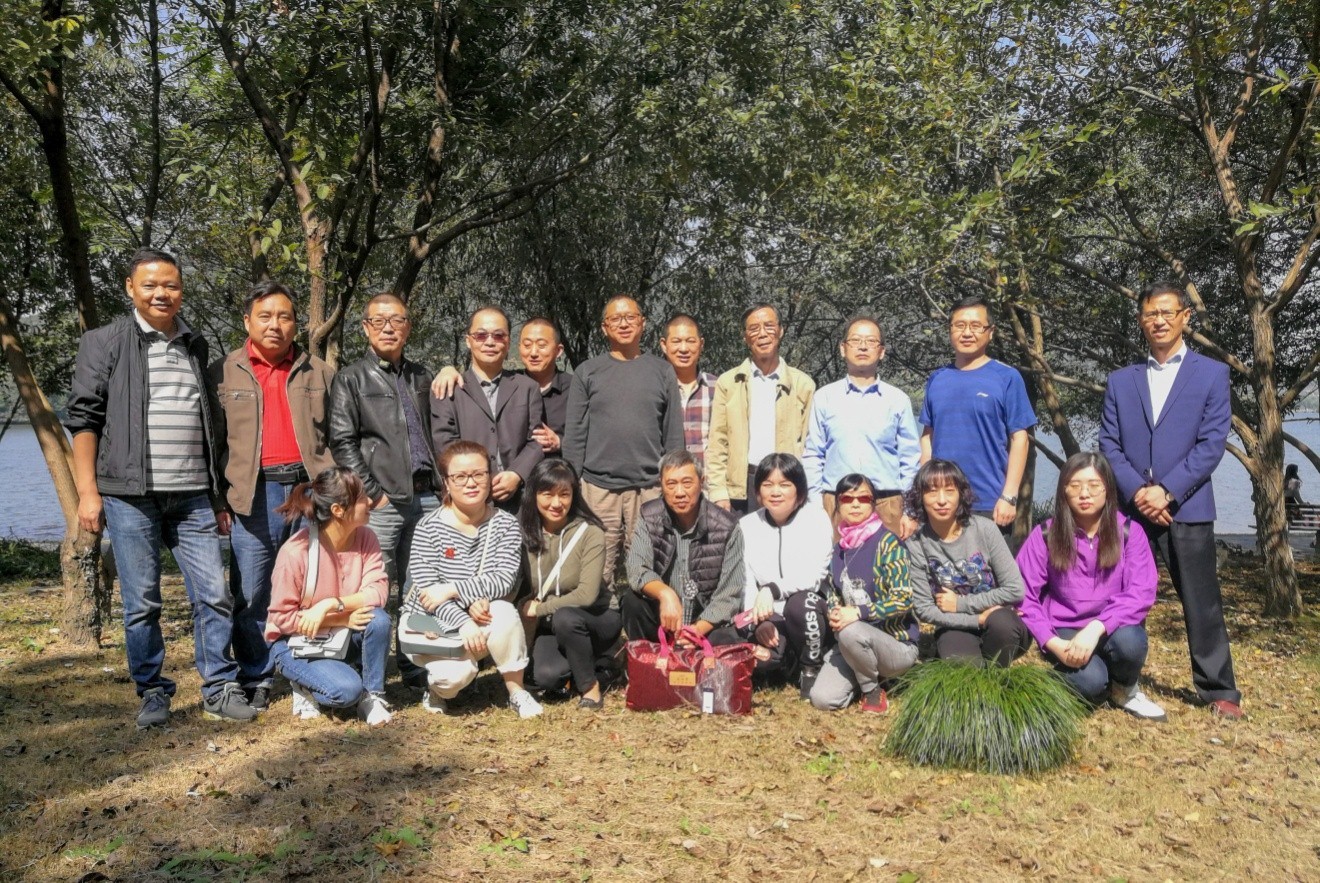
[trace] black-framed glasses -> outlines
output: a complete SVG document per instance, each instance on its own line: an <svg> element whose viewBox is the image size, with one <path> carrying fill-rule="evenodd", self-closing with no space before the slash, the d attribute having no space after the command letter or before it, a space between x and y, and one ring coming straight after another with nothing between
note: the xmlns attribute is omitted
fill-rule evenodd
<svg viewBox="0 0 1320 883"><path fill-rule="evenodd" d="M401 329L407 325L410 320L408 316L404 315L392 315L388 316L378 316L364 319L364 323L377 331L383 330L387 325L392 328L397 329Z"/></svg>
<svg viewBox="0 0 1320 883"><path fill-rule="evenodd" d="M462 487L472 483L479 484L483 482L488 478L490 474L488 470L481 470L468 473L457 473L446 476L446 481L452 485L458 487Z"/></svg>

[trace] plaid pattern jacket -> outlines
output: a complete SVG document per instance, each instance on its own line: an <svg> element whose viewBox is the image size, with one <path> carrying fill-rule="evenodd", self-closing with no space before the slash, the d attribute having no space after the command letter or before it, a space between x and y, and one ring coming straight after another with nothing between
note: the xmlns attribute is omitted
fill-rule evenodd
<svg viewBox="0 0 1320 883"><path fill-rule="evenodd" d="M680 385L680 396L683 406L684 439L686 448L704 468L705 452L708 440L715 388L717 376L709 372L699 372L697 382L691 394L687 395Z"/></svg>

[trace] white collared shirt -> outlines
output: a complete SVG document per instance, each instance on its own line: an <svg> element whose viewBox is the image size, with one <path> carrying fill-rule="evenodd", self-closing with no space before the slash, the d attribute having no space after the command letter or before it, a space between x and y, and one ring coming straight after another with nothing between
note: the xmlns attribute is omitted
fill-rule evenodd
<svg viewBox="0 0 1320 883"><path fill-rule="evenodd" d="M1186 355L1187 348L1185 340L1178 350L1161 365L1152 355L1148 355L1146 373L1152 405L1152 420L1158 422Z"/></svg>
<svg viewBox="0 0 1320 883"><path fill-rule="evenodd" d="M749 388L749 406L748 465L755 466L766 456L776 451L776 423L775 406L779 382L787 371L782 357L775 369L767 375L753 365Z"/></svg>

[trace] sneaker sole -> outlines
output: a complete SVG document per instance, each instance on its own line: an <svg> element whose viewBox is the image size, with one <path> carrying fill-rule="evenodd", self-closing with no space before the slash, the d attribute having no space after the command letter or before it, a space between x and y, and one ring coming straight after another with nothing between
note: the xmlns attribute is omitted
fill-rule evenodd
<svg viewBox="0 0 1320 883"><path fill-rule="evenodd" d="M160 728L166 728L169 723L168 719L165 721L157 722L142 724L144 723L136 723L136 727L138 731Z"/></svg>
<svg viewBox="0 0 1320 883"><path fill-rule="evenodd" d="M207 711L203 711L202 716L208 720L219 721L233 723L245 723L250 722L256 718L239 718L226 716L217 712Z"/></svg>

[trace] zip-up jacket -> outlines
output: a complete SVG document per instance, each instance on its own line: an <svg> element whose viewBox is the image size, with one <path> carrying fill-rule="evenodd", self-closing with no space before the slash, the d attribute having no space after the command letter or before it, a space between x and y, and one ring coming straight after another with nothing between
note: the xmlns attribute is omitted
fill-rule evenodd
<svg viewBox="0 0 1320 883"><path fill-rule="evenodd" d="M264 406L261 387L253 372L248 348L245 344L210 366L209 375L220 406L216 411L219 471L222 492L231 511L241 515L250 515L258 477L261 469L262 433ZM310 478L335 464L329 449L329 401L334 372L326 363L295 346L286 386L286 393L296 441L303 464Z"/></svg>
<svg viewBox="0 0 1320 883"><path fill-rule="evenodd" d="M86 332L80 340L64 425L71 435L92 431L97 437L96 481L99 493L110 496L132 496L148 494L147 414L149 401L147 351L151 343L132 312L106 325ZM214 411L217 405L207 377L208 347L204 337L190 330L181 332L191 368L201 391L202 427L212 506L219 510Z"/></svg>
<svg viewBox="0 0 1320 883"><path fill-rule="evenodd" d="M743 516L739 521L739 528L743 535L745 584L743 594L743 609L751 609L760 589L769 586L774 597L774 612L782 613L787 597L802 591L821 591L822 580L828 576L833 546L833 528L829 517L821 507L807 503L783 525L776 525L764 508Z"/></svg>

